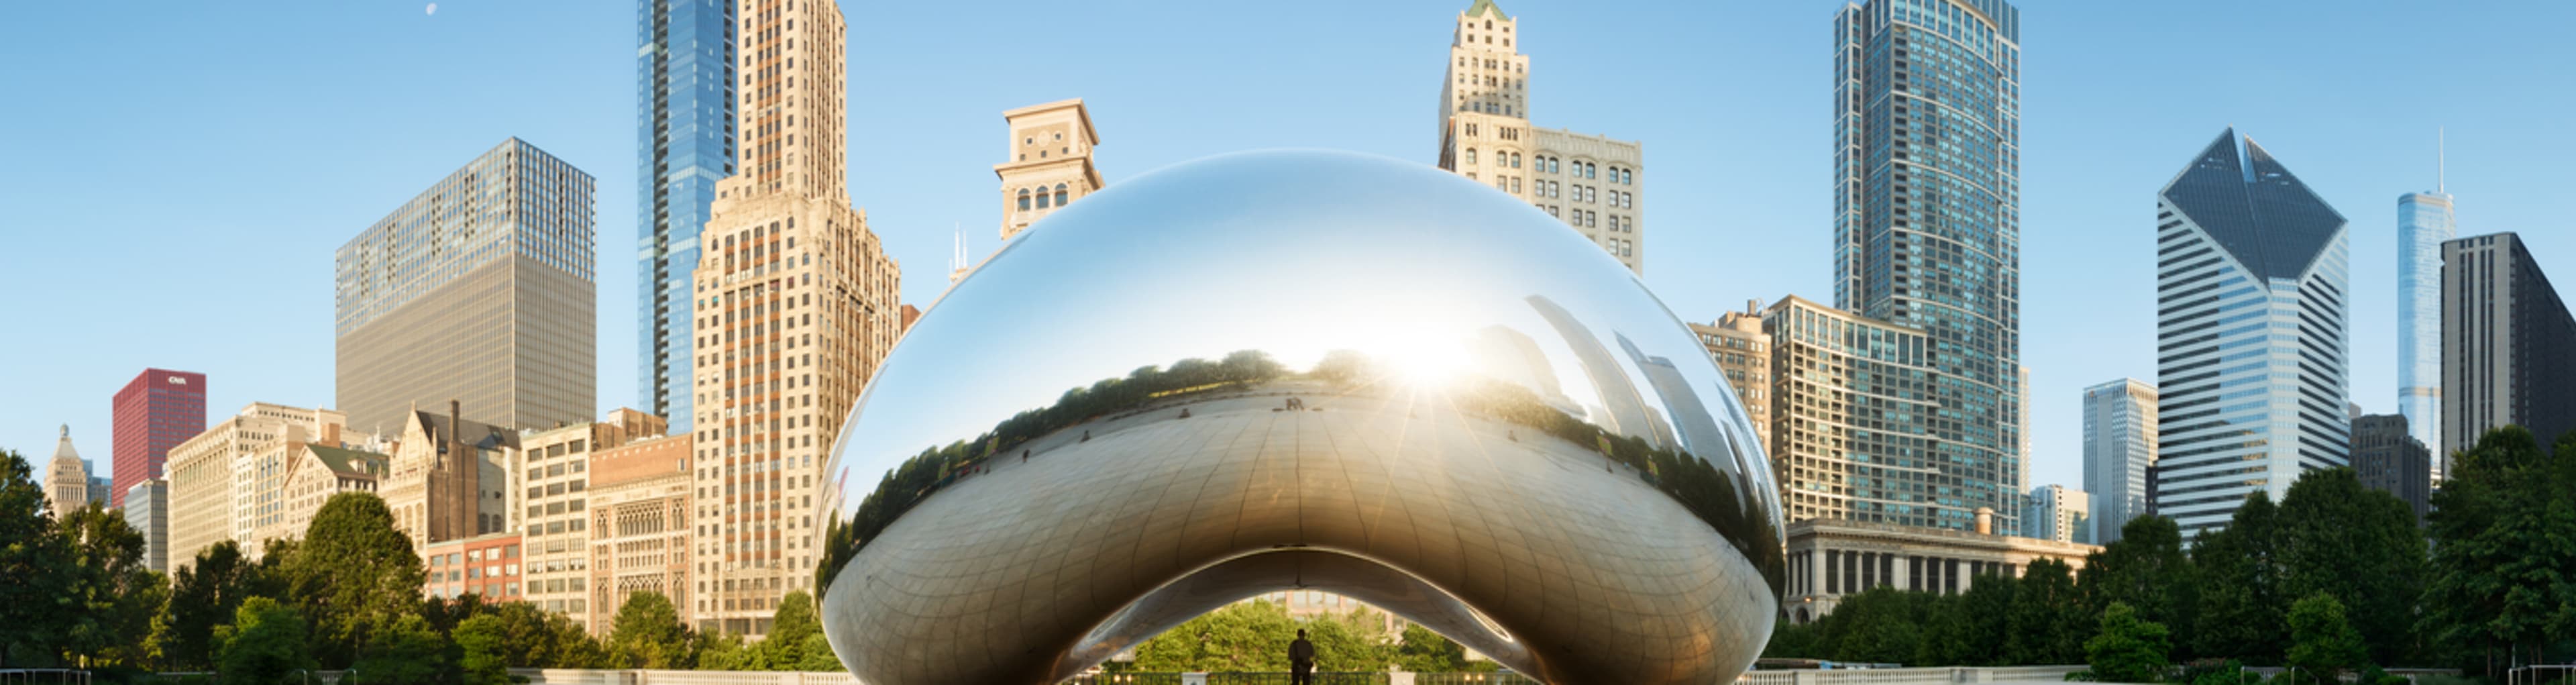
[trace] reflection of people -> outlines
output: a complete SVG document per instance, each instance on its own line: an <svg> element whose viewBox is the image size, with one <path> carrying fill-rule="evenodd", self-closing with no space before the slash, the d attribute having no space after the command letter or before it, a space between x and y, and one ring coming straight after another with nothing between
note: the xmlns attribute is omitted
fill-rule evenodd
<svg viewBox="0 0 2576 685"><path fill-rule="evenodd" d="M1299 629L1296 637L1290 644L1288 654L1291 666L1291 685L1311 685L1313 668L1315 663L1315 653L1313 644L1307 639L1305 630Z"/></svg>
<svg viewBox="0 0 2576 685"><path fill-rule="evenodd" d="M1023 449L1022 459L1024 463L1028 460L1030 453L1029 449Z"/></svg>

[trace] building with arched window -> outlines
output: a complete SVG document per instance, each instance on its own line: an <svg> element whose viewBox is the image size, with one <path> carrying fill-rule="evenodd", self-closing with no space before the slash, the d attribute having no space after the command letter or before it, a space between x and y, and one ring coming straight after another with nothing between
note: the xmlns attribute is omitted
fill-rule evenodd
<svg viewBox="0 0 2576 685"><path fill-rule="evenodd" d="M1003 189L1005 208L999 235L1006 241L1052 211L1104 186L1091 155L1098 140L1082 100L1078 98L1013 109L1004 113L1011 137L1007 161L993 167Z"/></svg>

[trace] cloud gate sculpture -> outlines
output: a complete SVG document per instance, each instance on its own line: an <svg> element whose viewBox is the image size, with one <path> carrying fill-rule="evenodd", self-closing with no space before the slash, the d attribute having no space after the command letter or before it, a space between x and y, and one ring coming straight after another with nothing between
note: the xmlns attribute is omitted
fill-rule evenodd
<svg viewBox="0 0 2576 685"><path fill-rule="evenodd" d="M1353 597L1430 628L1515 670L1555 684L1731 682L1754 658L1772 630L1783 574L1777 489L1746 413L1695 337L1629 271L1550 215L1468 179L1394 159L1330 152L1262 152L1222 156L1167 168L1085 198L1018 237L937 302L888 358L843 429L825 474L828 523L817 587L829 644L861 681L872 685L1058 682L1194 616L1268 591L1309 588Z"/></svg>

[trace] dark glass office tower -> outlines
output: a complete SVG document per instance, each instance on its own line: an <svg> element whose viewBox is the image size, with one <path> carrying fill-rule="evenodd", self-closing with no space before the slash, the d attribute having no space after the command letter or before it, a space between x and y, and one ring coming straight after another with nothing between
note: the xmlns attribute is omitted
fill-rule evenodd
<svg viewBox="0 0 2576 685"><path fill-rule="evenodd" d="M2203 150L2158 196L2158 454L2153 477L2155 513L2174 519L2188 537L2225 526L2248 495L2261 490L2279 502L2302 471L2348 464L2351 426L2348 419L2348 265L2346 220L2263 148L2229 129Z"/></svg>
<svg viewBox="0 0 2576 685"><path fill-rule="evenodd" d="M692 351L688 318L693 309L691 275L700 258L697 236L708 220L716 182L734 173L734 14L732 3L721 0L639 0L637 26L638 272L637 322L639 406L668 420L673 434L687 431L691 422L690 382Z"/></svg>
<svg viewBox="0 0 2576 685"><path fill-rule="evenodd" d="M2453 239L2441 244L2441 378L2443 390L2440 459L2472 447L2485 431L2506 425L2519 425L2529 429L2545 449L2576 427L2576 356L2566 351L2576 347L2576 318L2518 235L2508 232Z"/></svg>
<svg viewBox="0 0 2576 685"><path fill-rule="evenodd" d="M1921 445L1885 454L1852 455L1858 474L1887 496L1881 501L1850 502L1854 518L1970 531L1979 507L1993 508L1997 530L2017 530L2026 482L2018 330L2018 9L2002 0L1873 0L1844 8L1835 19L1835 218L1836 307L1862 316L1921 329L1930 341L1931 375L1925 386L1894 391L1932 400L1937 409L1914 414L1919 425L1872 427L1927 436Z"/></svg>

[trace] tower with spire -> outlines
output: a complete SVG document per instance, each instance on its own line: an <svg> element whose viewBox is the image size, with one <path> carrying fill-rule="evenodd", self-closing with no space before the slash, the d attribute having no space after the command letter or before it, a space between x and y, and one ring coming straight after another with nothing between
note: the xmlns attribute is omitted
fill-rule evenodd
<svg viewBox="0 0 2576 685"><path fill-rule="evenodd" d="M2437 182L2435 191L2406 193L2397 199L2397 296L2398 412L2407 419L2407 434L2432 449L2439 450L2443 395L2442 381L2441 306L2442 244L2458 234L2453 197L2446 192L2446 136L2437 128ZM2443 460L2436 459L2429 476L2437 484L2443 477Z"/></svg>
<svg viewBox="0 0 2576 685"><path fill-rule="evenodd" d="M57 517L87 506L90 501L89 479L86 466L74 447L66 424L62 426L56 450L47 467L44 488L50 508Z"/></svg>

